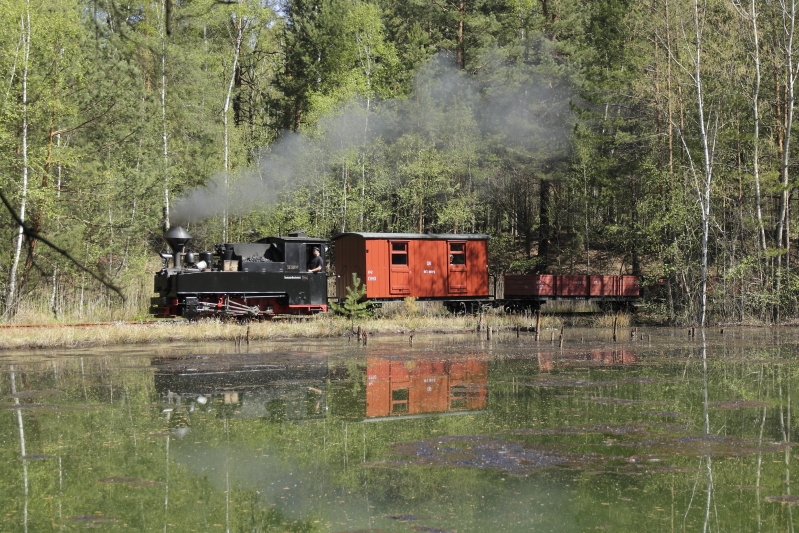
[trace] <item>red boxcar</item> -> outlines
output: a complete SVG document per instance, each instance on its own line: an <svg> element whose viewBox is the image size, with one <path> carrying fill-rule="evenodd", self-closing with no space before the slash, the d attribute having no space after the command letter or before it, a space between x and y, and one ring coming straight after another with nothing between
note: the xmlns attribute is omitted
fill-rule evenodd
<svg viewBox="0 0 799 533"><path fill-rule="evenodd" d="M397 415L413 415L462 410L480 410L485 408L487 396L488 362L474 359L461 361L423 360L395 360L379 357L371 357L367 359L366 379L366 417L370 418Z"/></svg>
<svg viewBox="0 0 799 533"><path fill-rule="evenodd" d="M344 233L333 237L337 283L337 299L346 297L346 287L351 285L353 272L366 284L366 298L372 300L383 300L400 299L411 296L422 299L464 300L488 297L487 240L491 237L480 234L414 234L392 233Z"/></svg>

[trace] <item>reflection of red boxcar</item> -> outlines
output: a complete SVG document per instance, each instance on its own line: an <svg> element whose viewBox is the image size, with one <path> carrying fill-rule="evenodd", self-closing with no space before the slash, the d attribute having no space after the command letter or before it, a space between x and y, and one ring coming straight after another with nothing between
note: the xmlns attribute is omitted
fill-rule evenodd
<svg viewBox="0 0 799 533"><path fill-rule="evenodd" d="M421 299L459 300L471 300L488 297L487 241L490 236L479 234L413 234L391 233L343 233L334 237L337 284L337 298L346 297L346 287L351 284L353 272L366 284L366 298L372 300L383 300L400 299L411 296Z"/></svg>
<svg viewBox="0 0 799 533"><path fill-rule="evenodd" d="M462 361L420 360L403 361L371 356L367 360L366 379L366 417L370 418L394 415L413 415L463 410L480 410L485 408L487 397L488 361L468 360Z"/></svg>

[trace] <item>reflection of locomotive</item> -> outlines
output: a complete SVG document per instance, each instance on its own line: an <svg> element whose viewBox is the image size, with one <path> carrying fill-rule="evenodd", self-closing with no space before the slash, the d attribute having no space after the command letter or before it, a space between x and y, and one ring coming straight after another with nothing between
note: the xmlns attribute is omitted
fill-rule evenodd
<svg viewBox="0 0 799 533"><path fill-rule="evenodd" d="M629 306L640 297L639 279L633 276L569 275L505 275L505 299L497 299L489 294L487 246L489 235L464 234L344 233L333 237L336 255L336 298L342 300L354 274L364 285L366 298L373 302L397 301L407 297L441 301L450 311L474 311L484 306L503 307L507 310L537 309L548 300L592 300L607 308ZM303 231L295 231L284 237L268 237L253 243L229 243L216 245L214 252L184 252L185 246L192 237L181 227L175 226L164 235L173 253L162 255L166 265L155 275L155 291L159 295L152 300L151 314L161 317L233 316L244 317L267 317L279 314L312 314L328 310L327 279L323 272L311 273L308 267L316 247L325 258L327 240L308 237Z"/></svg>
<svg viewBox="0 0 799 533"><path fill-rule="evenodd" d="M211 355L197 355L157 358L153 360L155 389L163 400L173 405L174 415L182 410L191 413L195 408L212 409L234 418L266 418L272 420L304 420L324 417L327 408L326 397L326 382L330 375L327 364L319 359L294 353L284 357L272 357L268 361L253 358L248 354L227 354L222 358Z"/></svg>

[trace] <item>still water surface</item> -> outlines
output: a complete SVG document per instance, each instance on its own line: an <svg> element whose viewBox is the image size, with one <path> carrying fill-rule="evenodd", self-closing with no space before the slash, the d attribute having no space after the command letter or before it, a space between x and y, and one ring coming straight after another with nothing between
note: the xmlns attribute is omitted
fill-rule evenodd
<svg viewBox="0 0 799 533"><path fill-rule="evenodd" d="M597 330L570 330L562 350L548 338L538 343L528 334L495 337L491 343L467 336L430 336L374 338L364 347L344 339L257 343L238 349L231 345L179 345L49 353L1 354L0 365L0 532L68 531L95 528L109 531L366 532L664 531L792 531L799 512L792 451L799 380L796 332L788 329L735 329L689 338L683 329L640 330L616 344L599 338Z"/></svg>

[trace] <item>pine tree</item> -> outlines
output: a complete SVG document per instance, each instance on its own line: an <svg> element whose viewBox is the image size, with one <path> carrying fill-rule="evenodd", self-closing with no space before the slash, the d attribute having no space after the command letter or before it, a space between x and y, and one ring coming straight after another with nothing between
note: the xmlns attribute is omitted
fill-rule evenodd
<svg viewBox="0 0 799 533"><path fill-rule="evenodd" d="M366 294L366 287L361 281L357 274L352 272L352 284L346 288L347 294L342 304L332 302L331 307L335 312L351 318L351 326L354 327L354 320L357 318L364 318L370 314L371 301L362 299Z"/></svg>

